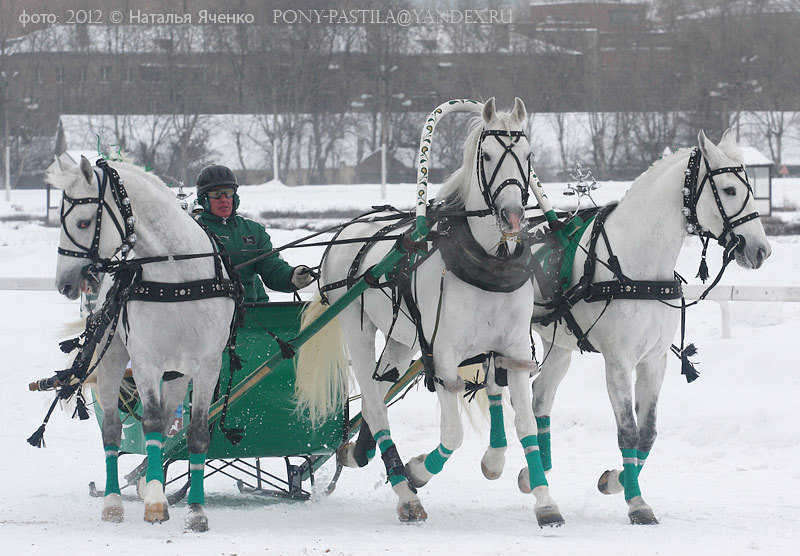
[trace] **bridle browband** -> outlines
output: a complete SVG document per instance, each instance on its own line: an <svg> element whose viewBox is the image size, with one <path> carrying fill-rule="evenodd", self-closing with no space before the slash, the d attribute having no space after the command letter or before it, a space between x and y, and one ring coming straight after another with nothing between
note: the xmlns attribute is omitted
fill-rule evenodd
<svg viewBox="0 0 800 556"><path fill-rule="evenodd" d="M529 187L531 170L531 154L527 158L528 166L525 170L520 160L513 148L518 142L520 138L526 137L525 132L519 131L487 130L483 129L478 144L476 165L481 193L491 214L495 214L497 210L495 202L501 191L509 185L515 185L520 189L522 196L522 206L526 205L528 200L530 191ZM489 136L494 137L504 149L502 154L496 164L490 179L487 180L484 165L482 143ZM504 160L507 155L511 155L516 163L523 180L509 178L503 181L492 193L491 189L498 172ZM500 137L508 137L512 140L507 144Z"/></svg>
<svg viewBox="0 0 800 556"><path fill-rule="evenodd" d="M60 220L62 229L71 242L76 246L78 250L72 250L59 247L58 254L78 258L87 258L91 263L90 268L93 273L102 272L111 265L113 257L119 254L124 261L137 240L133 227L136 220L132 213L130 200L117 171L108 165L106 159L97 159L96 165L102 172L102 176L94 169L98 182L98 197L71 198L64 191L60 214ZM70 233L65 220L76 205L97 203L94 234L91 243L88 247L79 243ZM120 236L121 244L109 258L102 258L99 253L99 245L104 211L108 214ZM116 206L122 218L122 225L104 196L109 188ZM65 210L66 203L70 204L69 208Z"/></svg>
<svg viewBox="0 0 800 556"><path fill-rule="evenodd" d="M739 217L744 211L748 201L754 194L743 165L711 169L708 161L696 146L692 151L685 173L685 180L683 190L683 207L682 212L687 221L686 228L687 233L700 236L706 246L709 239L714 239L729 252L743 249L745 242L743 237L734 233L735 228L758 217L759 213L755 211L743 216ZM728 215L722 203L714 177L726 173L733 173L747 188L747 194L740 209L732 215ZM706 183L708 183L723 221L723 229L718 237L698 222L697 211L697 205L701 194ZM698 183L701 158L707 171L702 180Z"/></svg>

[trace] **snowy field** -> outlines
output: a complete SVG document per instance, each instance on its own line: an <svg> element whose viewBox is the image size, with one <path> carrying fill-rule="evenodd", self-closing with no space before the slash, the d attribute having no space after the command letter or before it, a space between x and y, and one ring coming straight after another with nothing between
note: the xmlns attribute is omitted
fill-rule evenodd
<svg viewBox="0 0 800 556"><path fill-rule="evenodd" d="M478 431L468 428L464 445L420 495L430 518L423 525L400 525L394 510L396 498L386 483L380 459L361 470L345 469L332 496L317 495L309 502L275 502L240 494L231 479L214 477L206 485L211 532L198 534L183 531L184 501L171 509L172 520L158 526L142 522L143 505L128 492L125 498L126 522L115 525L100 522L101 500L87 496L89 481L103 482L104 466L100 434L95 421L70 420L68 414L55 412L45 436L47 449L35 450L24 441L40 424L52 396L27 392L27 384L66 366L57 344L59 327L77 318L78 305L53 292L0 291L0 345L7 367L0 377L0 440L6 448L0 463L0 536L3 554L224 554L490 554L593 555L655 554L764 555L796 554L800 536L800 471L796 461L800 451L800 377L794 345L800 329L800 304L732 303L732 339L721 340L718 305L707 301L688 313L688 338L700 347L700 379L687 386L675 358L670 358L659 410L659 437L641 477L643 494L662 523L653 527L629 526L623 496L602 496L595 486L601 472L620 465L613 414L606 393L600 355L574 356L572 369L559 391L552 417L554 468L547 480L567 522L562 528L539 530L533 513L534 497L518 492L515 478L525 459L507 418L509 445L505 474L495 483L483 479L478 463L488 440L488 423ZM348 186L346 195L338 188L262 186L241 188L244 212L363 208L386 202L409 207L414 186L390 186L390 198L381 202L374 186ZM0 277L19 276L54 277L58 230L29 222L0 223ZM435 397L421 388L392 408L393 436L404 459L432 450L438 442L438 412ZM772 237L773 254L760 271L746 271L732 264L722 284L800 286L800 236ZM14 206L0 201L0 215L43 214L43 192L15 192ZM694 276L699 258L699 241L688 238L677 269L686 276ZM289 263L316 264L322 249L288 251ZM270 230L275 246L303 236L303 230ZM614 184L601 191L598 201L621 196L628 184ZM138 455L120 458L121 476L139 462ZM317 474L322 486L333 471L331 462ZM718 268L719 250L710 252L711 274Z"/></svg>

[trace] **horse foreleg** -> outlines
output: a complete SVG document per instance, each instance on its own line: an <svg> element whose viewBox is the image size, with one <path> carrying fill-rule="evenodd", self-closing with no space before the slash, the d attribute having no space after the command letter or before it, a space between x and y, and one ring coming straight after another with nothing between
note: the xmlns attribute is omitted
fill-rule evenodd
<svg viewBox="0 0 800 556"><path fill-rule="evenodd" d="M550 494L539 451L536 423L532 409L531 395L528 373L515 371L508 373L508 386L512 404L515 414L514 423L518 437L524 449L527 465L520 473L520 489L524 491L530 489L536 497L535 512L539 526L559 526L565 522L556 503ZM522 488L527 485L527 489Z"/></svg>
<svg viewBox="0 0 800 556"><path fill-rule="evenodd" d="M122 430L118 407L121 382L125 371L128 355L123 343L119 337L114 337L105 355L97 367L97 393L100 406L103 410L102 438L105 452L106 472L105 492L102 516L103 521L120 522L124 520L124 510L121 497L118 475L118 456Z"/></svg>
<svg viewBox="0 0 800 556"><path fill-rule="evenodd" d="M533 383L532 390L533 402L532 406L536 418L537 430L537 437L543 468L546 474L552 469L551 448L550 416L557 389L569 369L572 352L543 340L543 351L546 355L542 363L541 371Z"/></svg>
<svg viewBox="0 0 800 556"><path fill-rule="evenodd" d="M458 403L458 394L446 391L441 385L437 384L436 389L441 408L440 433L440 443L435 449L428 453L419 455L411 459L406 466L406 472L412 485L418 488L424 486L436 474L442 471L444 465L456 449L460 447L463 441L463 429L460 418ZM438 372L437 377L442 375Z"/></svg>
<svg viewBox="0 0 800 556"><path fill-rule="evenodd" d="M187 502L190 510L185 519L186 527L192 531L203 532L208 530L208 520L203 508L205 504L204 483L204 467L210 440L208 421L209 410L218 376L216 369L221 369L221 357L217 357L205 365L201 366L201 372L193 378L191 419L187 432L187 448L189 453L190 487Z"/></svg>
<svg viewBox="0 0 800 556"><path fill-rule="evenodd" d="M608 392L616 418L618 433L618 444L623 458L623 468L621 472L609 471L605 472L598 483L601 492L608 494L620 491L617 483L621 485L629 510L628 514L631 523L638 524L658 523L652 511L642 498L638 479L639 471L637 448L639 444L639 432L634 416L630 372L629 366L606 357L606 377Z"/></svg>
<svg viewBox="0 0 800 556"><path fill-rule="evenodd" d="M147 468L145 478L146 483L144 497L145 509L144 520L152 523L165 521L169 519L168 502L164 492L164 475L162 463L163 435L163 418L160 400L159 384L162 372L151 365L133 360L134 376L143 406L142 427L145 437L145 446L147 457Z"/></svg>

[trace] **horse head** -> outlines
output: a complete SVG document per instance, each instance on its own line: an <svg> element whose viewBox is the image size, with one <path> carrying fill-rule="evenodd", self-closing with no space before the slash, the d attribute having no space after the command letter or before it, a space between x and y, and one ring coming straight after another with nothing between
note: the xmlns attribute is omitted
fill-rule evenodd
<svg viewBox="0 0 800 556"><path fill-rule="evenodd" d="M757 214L752 189L747 179L741 150L737 144L730 128L724 134L719 144L715 145L700 131L698 137L699 149L706 163L699 168L702 181L698 184L699 190L695 208L697 223L719 240L723 244L735 247L735 259L741 267L758 269L771 253L771 248L760 219L756 218Z"/></svg>
<svg viewBox="0 0 800 556"><path fill-rule="evenodd" d="M97 273L97 262L110 259L120 242L119 223L121 216L108 188L103 188L90 162L83 155L78 166L63 155L57 158L47 174L47 182L64 192L60 210L61 230L56 276L56 289L68 299L77 299L81 293L96 293L100 284L100 278ZM106 225L98 225L98 220Z"/></svg>
<svg viewBox="0 0 800 556"><path fill-rule="evenodd" d="M527 116L525 105L521 99L516 98L512 112L497 112L493 96L484 105L482 112L482 126L476 145L477 178L478 188L472 187L465 200L465 210L481 210L488 207L494 215L500 230L504 236L515 236L521 232L524 219L524 208L529 192L530 160L531 152L528 140L523 130L523 124Z"/></svg>

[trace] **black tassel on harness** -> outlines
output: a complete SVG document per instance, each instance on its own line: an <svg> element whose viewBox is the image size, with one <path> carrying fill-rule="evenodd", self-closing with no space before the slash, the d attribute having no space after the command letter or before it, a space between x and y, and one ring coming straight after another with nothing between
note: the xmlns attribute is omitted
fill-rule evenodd
<svg viewBox="0 0 800 556"><path fill-rule="evenodd" d="M228 351L229 359L229 365L231 369L237 370L241 370L243 367L241 358L238 355L233 348L229 348L229 353Z"/></svg>
<svg viewBox="0 0 800 556"><path fill-rule="evenodd" d="M80 337L76 337L71 339L65 340L59 343L59 346L62 352L66 353L70 353L75 349L81 347L80 341Z"/></svg>
<svg viewBox="0 0 800 556"><path fill-rule="evenodd" d="M238 445L242 440L244 436L244 428L221 428L221 430L224 435L229 442L234 445Z"/></svg>
<svg viewBox="0 0 800 556"><path fill-rule="evenodd" d="M42 424L27 440L27 442L33 446L38 448L42 448L46 447L43 437L45 431L46 425Z"/></svg>
<svg viewBox="0 0 800 556"><path fill-rule="evenodd" d="M296 350L294 346L282 339L276 336L275 336L283 358L286 359L290 359L294 358L296 354Z"/></svg>
<svg viewBox="0 0 800 556"><path fill-rule="evenodd" d="M707 263L706 259L706 255L708 244L708 238L703 240L703 248L701 256L701 260L698 272L695 278L699 278L704 284L708 280L709 276L709 272Z"/></svg>
<svg viewBox="0 0 800 556"><path fill-rule="evenodd" d="M81 420L86 420L90 418L90 416L86 406L85 400L80 390L76 393L76 407L74 412L72 416L73 420L76 416Z"/></svg>
<svg viewBox="0 0 800 556"><path fill-rule="evenodd" d="M485 388L485 381L481 383L480 378L477 372L474 380L465 380L465 389L464 398L467 399L467 402L472 402L477 394L481 389Z"/></svg>
<svg viewBox="0 0 800 556"><path fill-rule="evenodd" d="M700 373L696 370L695 365L689 358L697 354L698 350L694 344L691 343L683 349L679 349L673 345L672 348L673 353L681 359L681 374L686 377L687 383L691 383L698 378Z"/></svg>

